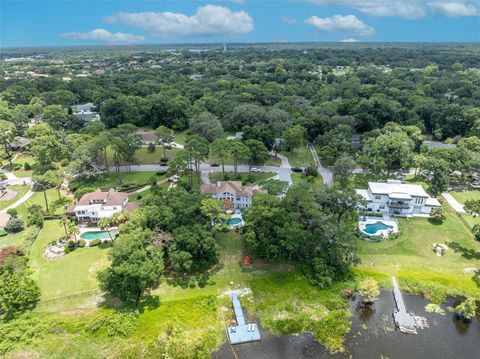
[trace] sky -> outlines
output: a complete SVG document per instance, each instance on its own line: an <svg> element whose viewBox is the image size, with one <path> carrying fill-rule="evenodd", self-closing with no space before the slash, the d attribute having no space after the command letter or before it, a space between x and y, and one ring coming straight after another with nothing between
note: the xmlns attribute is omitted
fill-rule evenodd
<svg viewBox="0 0 480 359"><path fill-rule="evenodd" d="M200 43L217 42L392 42L480 42L480 0L228 0L192 1L180 0L172 1L158 0L138 1L118 0L0 0L0 47L54 46L112 44Z"/></svg>

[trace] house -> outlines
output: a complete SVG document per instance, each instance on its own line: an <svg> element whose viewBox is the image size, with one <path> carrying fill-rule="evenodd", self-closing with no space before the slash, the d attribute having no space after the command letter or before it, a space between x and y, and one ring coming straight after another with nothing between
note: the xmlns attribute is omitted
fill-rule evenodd
<svg viewBox="0 0 480 359"><path fill-rule="evenodd" d="M368 211L400 216L418 216L430 214L432 208L441 207L440 202L436 199L429 196L425 191L421 185L409 184L404 184L397 180L387 180L387 183L379 182L368 182L368 189L356 189L357 194L363 197L366 202L364 209Z"/></svg>
<svg viewBox="0 0 480 359"><path fill-rule="evenodd" d="M78 119L82 120L86 122L94 121L98 121L100 120L100 116L97 112L93 111L94 106L93 103L87 103L85 104L77 105L75 108L75 113Z"/></svg>
<svg viewBox="0 0 480 359"><path fill-rule="evenodd" d="M75 216L79 222L97 222L101 219L110 217L121 210L125 210L131 212L139 207L138 202L128 202L128 193L120 192L116 192L113 188L108 191L103 191L99 190L86 194L72 206L67 206L67 214L75 215Z"/></svg>
<svg viewBox="0 0 480 359"><path fill-rule="evenodd" d="M135 133L141 137L141 139L142 143L147 145L150 144L157 144L158 142L158 138L154 131L138 131Z"/></svg>
<svg viewBox="0 0 480 359"><path fill-rule="evenodd" d="M422 144L424 146L428 149L430 150L443 149L449 149L454 148L457 146L454 144L446 144L442 142L434 141L423 141Z"/></svg>
<svg viewBox="0 0 480 359"><path fill-rule="evenodd" d="M12 149L13 150L17 150L19 151L24 150L31 144L30 139L29 139L25 137L16 136L14 140L10 145L10 146Z"/></svg>
<svg viewBox="0 0 480 359"><path fill-rule="evenodd" d="M243 186L240 181L225 181L223 182L219 182L212 184L202 184L200 188L201 192L209 195L213 198L219 199L222 203L223 207L226 212L249 207L252 203L253 196L265 192L257 186Z"/></svg>

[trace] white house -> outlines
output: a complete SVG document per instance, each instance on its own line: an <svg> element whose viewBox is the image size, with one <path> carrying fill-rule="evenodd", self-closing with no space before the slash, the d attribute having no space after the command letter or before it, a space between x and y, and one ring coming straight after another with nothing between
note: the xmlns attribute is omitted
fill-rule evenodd
<svg viewBox="0 0 480 359"><path fill-rule="evenodd" d="M86 194L72 206L67 207L67 213L74 215L79 222L98 222L100 219L109 217L122 210L126 210L130 212L138 208L138 202L128 202L128 194L123 192L117 192L111 188L109 191L101 191L99 190Z"/></svg>
<svg viewBox="0 0 480 359"><path fill-rule="evenodd" d="M85 104L81 104L76 106L75 111L77 118L86 122L94 121L98 121L101 119L100 114L96 113L98 112L93 111L94 106L93 103L87 103Z"/></svg>
<svg viewBox="0 0 480 359"><path fill-rule="evenodd" d="M430 214L432 208L441 207L440 202L436 199L429 196L425 191L421 185L409 184L403 184L399 181L395 180L387 180L387 183L379 182L368 182L368 189L357 189L356 192L364 198L366 202L365 207L366 211L378 212L400 216L411 216L426 215Z"/></svg>
<svg viewBox="0 0 480 359"><path fill-rule="evenodd" d="M219 182L212 184L202 184L200 188L203 193L209 194L213 198L219 199L222 203L225 211L231 211L234 209L240 209L249 207L252 203L252 199L256 194L265 192L257 186L243 186L240 181L226 181L224 182Z"/></svg>

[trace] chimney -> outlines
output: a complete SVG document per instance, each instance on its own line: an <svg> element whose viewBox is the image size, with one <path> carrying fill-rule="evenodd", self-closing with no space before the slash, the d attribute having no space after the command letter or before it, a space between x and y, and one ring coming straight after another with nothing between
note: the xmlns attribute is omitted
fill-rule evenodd
<svg viewBox="0 0 480 359"><path fill-rule="evenodd" d="M221 184L221 182L219 181L217 181L217 188L220 188Z"/></svg>

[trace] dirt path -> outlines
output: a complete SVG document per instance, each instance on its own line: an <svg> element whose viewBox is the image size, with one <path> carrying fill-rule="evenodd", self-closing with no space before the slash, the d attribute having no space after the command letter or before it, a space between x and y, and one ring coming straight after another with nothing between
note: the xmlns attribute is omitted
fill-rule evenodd
<svg viewBox="0 0 480 359"><path fill-rule="evenodd" d="M456 212L461 214L466 213L464 209L464 206L454 198L451 194L447 192L443 192L442 195L443 197Z"/></svg>

